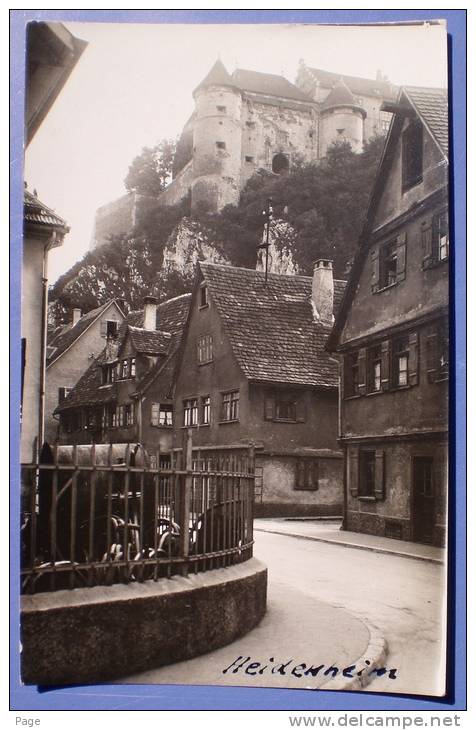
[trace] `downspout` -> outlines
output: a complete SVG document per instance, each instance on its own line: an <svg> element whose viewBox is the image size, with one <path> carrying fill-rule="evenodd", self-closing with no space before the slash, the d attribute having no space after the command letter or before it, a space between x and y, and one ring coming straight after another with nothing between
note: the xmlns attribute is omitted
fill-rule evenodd
<svg viewBox="0 0 476 730"><path fill-rule="evenodd" d="M347 446L344 446L343 451L343 510L342 529L346 530L347 514ZM338 363L339 367L338 388L338 442L341 446L342 432L342 374L341 359L337 360L336 358L329 358Z"/></svg>
<svg viewBox="0 0 476 730"><path fill-rule="evenodd" d="M55 245L57 238L56 230L54 231L44 247L42 267L42 281L41 326L41 343L40 366L39 397L39 412L38 431L37 454L38 460L44 440L44 423L45 401L46 369L47 324L48 294L48 280L47 276L48 254L50 249Z"/></svg>

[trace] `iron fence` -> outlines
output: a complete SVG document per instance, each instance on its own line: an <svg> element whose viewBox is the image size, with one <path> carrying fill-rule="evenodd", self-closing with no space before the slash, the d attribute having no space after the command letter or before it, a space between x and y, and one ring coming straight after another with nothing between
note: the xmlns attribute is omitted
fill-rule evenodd
<svg viewBox="0 0 476 730"><path fill-rule="evenodd" d="M254 447L227 453L195 450L188 435L184 449L173 451L170 455L145 453L141 446L57 446L44 450L38 462L22 465L22 483L24 498L21 533L21 587L25 593L158 579L176 574L186 575L242 562L253 556Z"/></svg>

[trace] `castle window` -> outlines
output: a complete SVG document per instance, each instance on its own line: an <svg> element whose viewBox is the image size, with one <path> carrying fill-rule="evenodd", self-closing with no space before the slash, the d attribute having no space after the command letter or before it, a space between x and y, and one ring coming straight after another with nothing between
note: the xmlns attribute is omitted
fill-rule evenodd
<svg viewBox="0 0 476 730"><path fill-rule="evenodd" d="M423 168L423 127L420 121L416 120L411 122L402 134L402 186L404 190L412 187L420 182L422 178Z"/></svg>
<svg viewBox="0 0 476 730"><path fill-rule="evenodd" d="M254 157L252 156L245 156L245 161L249 163L253 163L254 159Z"/></svg>
<svg viewBox="0 0 476 730"><path fill-rule="evenodd" d="M217 149L224 150L226 149L226 143L221 141L217 141L216 144Z"/></svg>
<svg viewBox="0 0 476 730"><path fill-rule="evenodd" d="M247 127L251 129L254 129L255 127L255 122L251 121L247 121L246 124Z"/></svg>
<svg viewBox="0 0 476 730"><path fill-rule="evenodd" d="M226 113L226 106L222 106L220 105L216 107L217 111L221 113Z"/></svg>
<svg viewBox="0 0 476 730"><path fill-rule="evenodd" d="M272 171L277 174L286 174L289 170L289 160L287 156L282 153L278 153L273 157L272 164Z"/></svg>

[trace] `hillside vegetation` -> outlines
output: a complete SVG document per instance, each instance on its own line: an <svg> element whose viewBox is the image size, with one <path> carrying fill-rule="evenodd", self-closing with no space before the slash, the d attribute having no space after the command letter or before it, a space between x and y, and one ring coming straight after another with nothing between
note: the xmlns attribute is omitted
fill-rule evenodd
<svg viewBox="0 0 476 730"><path fill-rule="evenodd" d="M104 246L90 251L50 288L50 316L55 325L69 321L73 307L79 307L86 312L113 297L125 299L132 308L140 308L144 294L154 294L162 300L190 290L196 259L204 258L252 268L256 265L257 248L263 236L264 211L267 199L272 198L273 216L286 224L275 227L272 239L277 250L283 249L293 259L295 271L309 275L318 256L333 259L336 278L345 278L353 258L383 144L383 138L377 136L367 144L362 154L354 154L348 145L333 146L325 159L315 164L295 164L287 175L275 175L261 170L251 178L242 193L238 206L228 206L216 215L200 209L191 216L189 199L184 199L179 205L157 208L138 217L140 222L130 234L113 238ZM161 192L172 165L171 142L144 149L132 163L125 183L128 190Z"/></svg>

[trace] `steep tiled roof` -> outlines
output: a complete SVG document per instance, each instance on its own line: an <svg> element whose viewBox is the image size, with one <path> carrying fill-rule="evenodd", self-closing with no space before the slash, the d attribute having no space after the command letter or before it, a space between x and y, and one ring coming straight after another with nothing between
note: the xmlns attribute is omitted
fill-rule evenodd
<svg viewBox="0 0 476 730"><path fill-rule="evenodd" d="M253 270L206 263L200 263L201 268L213 302L217 308L237 361L246 376L249 380L312 386L335 387L338 383L338 365L325 350L325 343L330 330L314 320L310 301L312 285L312 277L269 274L267 288L264 287L264 273ZM335 297L334 308L336 312L345 287L344 281L335 281Z"/></svg>
<svg viewBox="0 0 476 730"><path fill-rule="evenodd" d="M128 330L134 349L138 352L147 354L166 354L169 347L171 337L171 333L156 330L154 331L136 327L129 325Z"/></svg>
<svg viewBox="0 0 476 730"><path fill-rule="evenodd" d="M332 89L341 78L353 94L359 96L379 96L384 100L395 100L398 89L389 82L339 74L315 68L308 68L312 74L319 82L321 86Z"/></svg>
<svg viewBox="0 0 476 730"><path fill-rule="evenodd" d="M90 311L82 316L76 324L66 329L62 329L59 335L53 337L48 344L52 348L50 356L47 361L47 366L49 366L75 342L100 314L101 314L111 305L114 300L110 300L103 305Z"/></svg>
<svg viewBox="0 0 476 730"><path fill-rule="evenodd" d="M403 91L407 96L424 123L427 127L444 154L448 156L448 97L446 89L440 89L420 87L404 86Z"/></svg>
<svg viewBox="0 0 476 730"><path fill-rule="evenodd" d="M173 372L176 352L180 343L185 322L187 318L192 294L185 294L166 301L158 306L157 322L161 322L161 331L144 330L142 326L144 317L143 311L133 311L128 313L119 331L117 348L118 351L128 332L136 350L140 352L166 355L157 367L152 368L141 380L136 383L138 391L143 392L154 381L158 397L168 398L172 387ZM117 397L117 383L104 387L102 383L101 366L107 360L106 348L72 389L65 400L57 407L56 413L73 407L94 405L114 401Z"/></svg>
<svg viewBox="0 0 476 730"><path fill-rule="evenodd" d="M114 402L117 398L117 384L115 383L101 387L102 383L102 377L101 366L105 360L104 351L90 366L77 382L66 398L56 408L55 413L79 406L91 406L98 405L109 402Z"/></svg>
<svg viewBox="0 0 476 730"><path fill-rule="evenodd" d="M309 102L310 100L308 96L296 86L290 82L283 76L259 72L243 69L237 69L233 72L232 77L236 85L242 90L260 94L282 97L295 100Z"/></svg>
<svg viewBox="0 0 476 730"><path fill-rule="evenodd" d="M45 205L34 195L27 190L24 190L24 222L28 224L32 224L61 229L64 234L69 231L66 222L51 209Z"/></svg>

